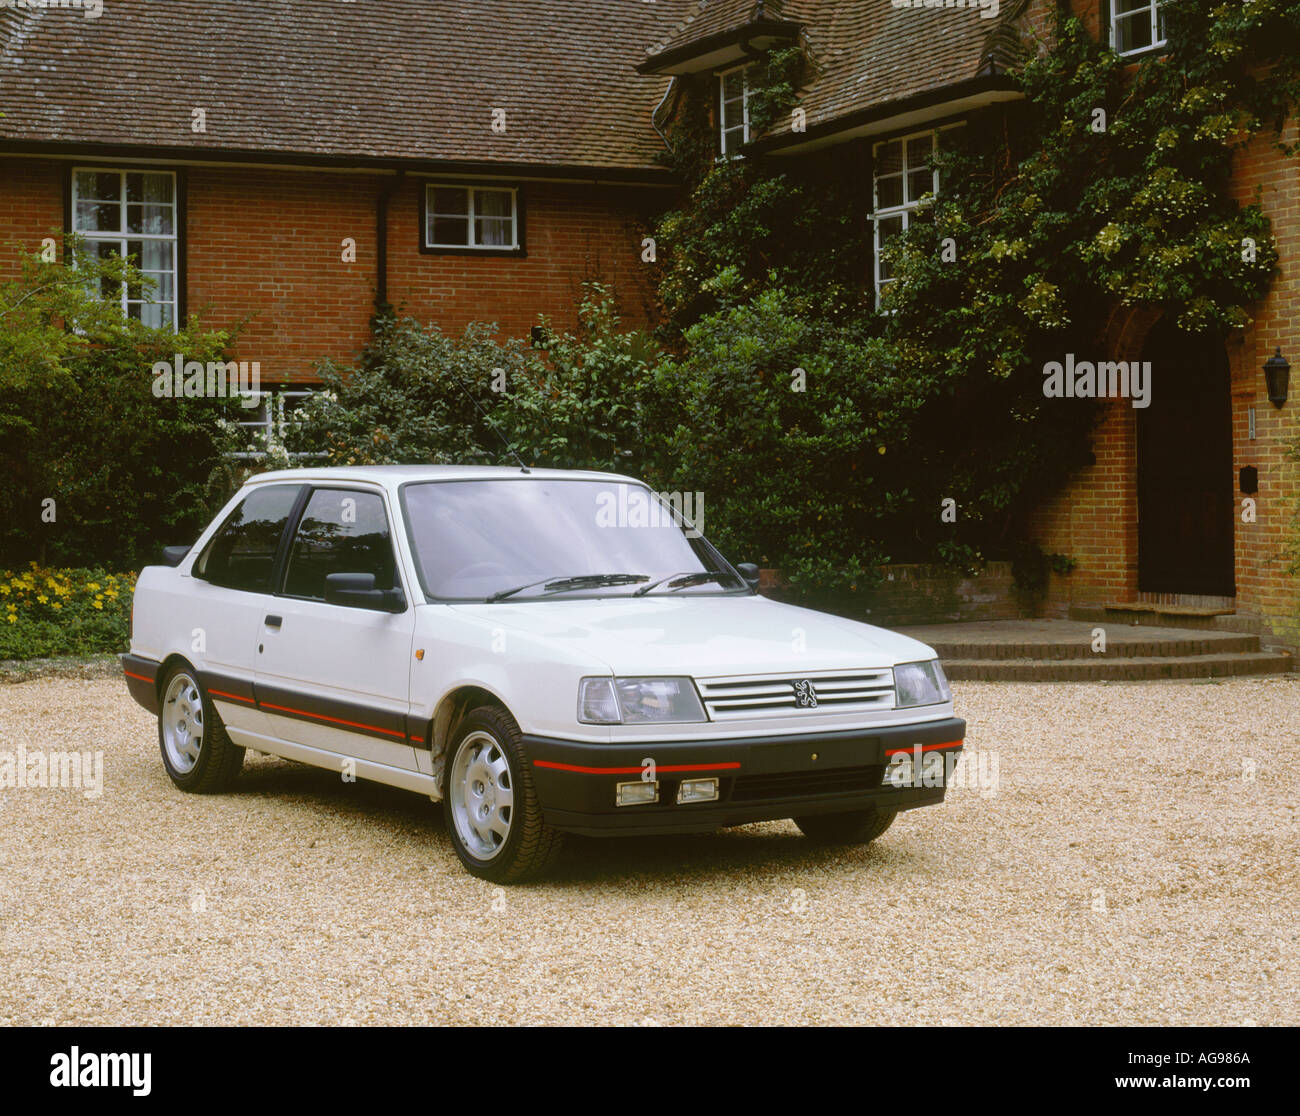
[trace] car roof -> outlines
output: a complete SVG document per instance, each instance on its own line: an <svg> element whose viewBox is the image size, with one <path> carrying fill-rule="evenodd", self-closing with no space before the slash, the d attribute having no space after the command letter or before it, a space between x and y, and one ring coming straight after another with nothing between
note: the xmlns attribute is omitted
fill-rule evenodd
<svg viewBox="0 0 1300 1116"><path fill-rule="evenodd" d="M322 466L270 471L248 478L246 485L279 482L320 482L361 481L392 487L407 483L425 481L489 480L595 480L628 482L639 485L645 483L636 478L608 472L552 469L523 469L519 467L440 465L384 465L380 466Z"/></svg>

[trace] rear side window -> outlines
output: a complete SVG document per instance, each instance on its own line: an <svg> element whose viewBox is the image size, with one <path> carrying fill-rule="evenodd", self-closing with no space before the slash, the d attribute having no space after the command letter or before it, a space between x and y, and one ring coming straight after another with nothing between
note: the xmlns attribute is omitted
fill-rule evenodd
<svg viewBox="0 0 1300 1116"><path fill-rule="evenodd" d="M383 499L375 493L340 489L316 489L309 500L291 545L284 590L287 596L325 600L325 576L335 573L367 573L375 575L375 589L397 588L395 558Z"/></svg>
<svg viewBox="0 0 1300 1116"><path fill-rule="evenodd" d="M256 489L247 496L227 519L196 561L193 575L222 587L260 593L270 592L275 556L290 514L303 486L280 485Z"/></svg>

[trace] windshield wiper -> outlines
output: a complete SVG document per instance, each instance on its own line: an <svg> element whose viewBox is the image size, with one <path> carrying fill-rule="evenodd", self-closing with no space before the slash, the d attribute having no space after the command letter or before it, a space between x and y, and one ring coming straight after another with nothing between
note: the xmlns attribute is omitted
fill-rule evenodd
<svg viewBox="0 0 1300 1116"><path fill-rule="evenodd" d="M631 596L642 596L661 585L671 583L674 590L712 581L733 580L733 574L721 571L687 571L673 574L655 581L636 590Z"/></svg>
<svg viewBox="0 0 1300 1116"><path fill-rule="evenodd" d="M486 598L486 602L494 602L502 600L529 589L540 585L550 592L559 593L578 589L631 584L648 581L650 575L640 574L618 574L612 573L561 577L550 577L498 592Z"/></svg>

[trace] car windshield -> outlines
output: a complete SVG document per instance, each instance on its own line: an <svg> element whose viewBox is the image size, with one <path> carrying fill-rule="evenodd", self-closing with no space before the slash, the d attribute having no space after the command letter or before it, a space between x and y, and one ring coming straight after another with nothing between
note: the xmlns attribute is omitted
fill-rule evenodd
<svg viewBox="0 0 1300 1116"><path fill-rule="evenodd" d="M402 491L407 522L424 589L433 598L467 600L526 600L545 596L628 595L645 587L658 596L748 591L743 581L682 519L699 519L698 511L660 498L643 486L617 481L537 479L515 479L424 482L405 485ZM717 572L716 580L689 576Z"/></svg>

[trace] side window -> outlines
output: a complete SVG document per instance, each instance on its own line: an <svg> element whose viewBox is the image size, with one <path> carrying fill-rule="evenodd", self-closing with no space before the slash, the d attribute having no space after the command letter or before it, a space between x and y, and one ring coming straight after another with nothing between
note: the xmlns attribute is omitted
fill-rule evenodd
<svg viewBox="0 0 1300 1116"><path fill-rule="evenodd" d="M389 589L397 587L394 553L383 501L378 494L356 490L316 489L309 500L291 546L284 590L286 595L324 601L326 575L336 573L372 573L375 577L375 589Z"/></svg>
<svg viewBox="0 0 1300 1116"><path fill-rule="evenodd" d="M291 511L302 490L301 486L280 485L254 489L227 519L196 561L193 571L194 576L222 587L260 593L269 592L276 553Z"/></svg>

